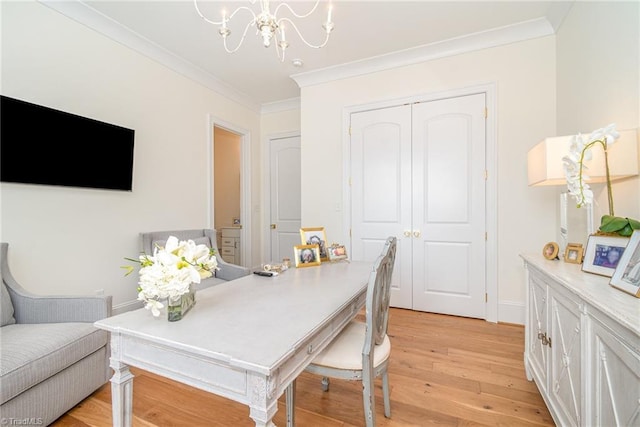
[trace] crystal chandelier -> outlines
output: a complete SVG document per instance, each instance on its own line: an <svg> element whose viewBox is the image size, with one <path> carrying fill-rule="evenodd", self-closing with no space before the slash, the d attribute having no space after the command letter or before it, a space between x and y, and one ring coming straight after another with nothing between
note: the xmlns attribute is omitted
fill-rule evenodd
<svg viewBox="0 0 640 427"><path fill-rule="evenodd" d="M197 12L202 19L207 22L214 25L219 26L218 32L222 36L225 49L227 53L235 53L242 45L250 27L256 27L256 34L262 38L262 42L265 48L269 48L273 40L276 47L276 54L283 63L285 59L285 52L289 45L285 35L285 22L293 28L300 38L307 46L317 49L324 47L328 42L330 34L334 27L332 20L332 6L329 6L326 22L322 26L325 33L325 39L321 44L315 45L308 42L303 36L293 21L287 17L278 18L278 13L282 7L288 10L296 18L305 18L314 13L318 6L320 0L316 1L313 7L308 13L300 15L295 12L287 3L279 3L272 14L269 6L270 0L260 0L261 11L257 14L249 7L245 6L237 7L228 17L223 10L221 22L213 21L204 16L198 7L197 0L194 0L194 5ZM241 38L238 44L235 48L230 49L227 43L231 31L226 24L240 11L247 11L252 18L246 25ZM256 0L249 0L252 5L256 3Z"/></svg>

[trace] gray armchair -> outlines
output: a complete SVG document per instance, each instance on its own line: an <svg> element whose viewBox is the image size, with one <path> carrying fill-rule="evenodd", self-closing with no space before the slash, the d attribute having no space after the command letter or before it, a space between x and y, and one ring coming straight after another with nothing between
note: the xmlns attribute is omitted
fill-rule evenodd
<svg viewBox="0 0 640 427"><path fill-rule="evenodd" d="M1 285L0 315L2 322L0 329L0 411L4 420L35 419L39 424L48 425L108 381L110 375L109 360L108 333L94 327L92 323L111 315L112 296L41 296L32 294L19 285L10 272L8 261L8 243L1 243L0 249L2 281Z"/></svg>
<svg viewBox="0 0 640 427"><path fill-rule="evenodd" d="M217 260L219 269L215 273L214 277L202 280L200 284L195 287L198 289L202 289L227 281L236 279L250 274L249 269L236 265L228 263L221 258L217 245L216 238L216 231L212 229L194 229L190 230L180 230L166 231L146 232L140 234L140 251L152 255L155 245L164 246L168 237L173 235L180 240L192 240L197 244L203 244L215 250Z"/></svg>

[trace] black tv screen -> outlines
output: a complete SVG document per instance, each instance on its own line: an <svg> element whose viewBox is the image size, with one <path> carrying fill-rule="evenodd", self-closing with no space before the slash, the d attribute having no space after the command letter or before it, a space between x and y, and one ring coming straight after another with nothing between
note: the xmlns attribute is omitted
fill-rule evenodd
<svg viewBox="0 0 640 427"><path fill-rule="evenodd" d="M7 182L65 186L132 191L134 139L133 130L0 95L0 181Z"/></svg>

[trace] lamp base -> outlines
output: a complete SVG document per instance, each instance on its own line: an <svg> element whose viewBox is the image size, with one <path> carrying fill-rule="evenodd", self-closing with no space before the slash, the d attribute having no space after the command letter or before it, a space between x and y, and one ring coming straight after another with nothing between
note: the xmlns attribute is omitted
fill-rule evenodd
<svg viewBox="0 0 640 427"><path fill-rule="evenodd" d="M560 227L559 231L560 235L559 242L560 250L560 254L563 255L568 243L575 243L582 244L585 248L589 235L594 234L593 208L593 204L586 204L579 208L576 205L574 198L566 192L560 193Z"/></svg>

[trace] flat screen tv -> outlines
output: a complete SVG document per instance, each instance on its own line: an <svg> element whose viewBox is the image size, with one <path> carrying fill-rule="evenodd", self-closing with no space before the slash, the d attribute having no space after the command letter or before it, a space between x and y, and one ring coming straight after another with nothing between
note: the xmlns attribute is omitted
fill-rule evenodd
<svg viewBox="0 0 640 427"><path fill-rule="evenodd" d="M131 191L133 172L134 130L133 130L0 95L0 181L5 182L64 186Z"/></svg>

